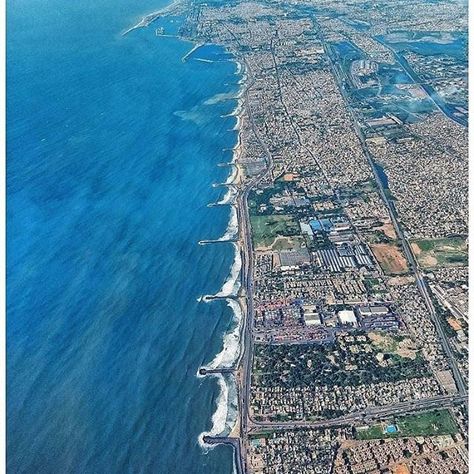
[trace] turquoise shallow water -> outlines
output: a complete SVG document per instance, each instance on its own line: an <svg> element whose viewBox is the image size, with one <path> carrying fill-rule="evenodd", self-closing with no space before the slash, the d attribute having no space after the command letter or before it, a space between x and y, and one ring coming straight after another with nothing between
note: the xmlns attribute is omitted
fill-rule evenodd
<svg viewBox="0 0 474 474"><path fill-rule="evenodd" d="M235 108L235 100L218 100L238 88L235 65L211 49L213 63L180 59L193 45L170 38L156 38L153 28L135 31L124 37L119 34L143 15L163 6L154 2L88 0L82 2L10 0L7 6L7 123L7 464L10 473L231 473L232 452L221 445L205 454L197 442L199 434L210 429L220 390L215 379L195 377L200 365L210 362L223 346L223 334L234 326L234 314L225 302L201 303L198 297L220 291L235 256L232 244L200 246L198 240L223 236L229 223L229 207L207 207L208 203L221 199L224 190L211 187L213 182L225 180L230 170L216 165L232 158L228 149L236 142L235 117L223 117Z"/></svg>

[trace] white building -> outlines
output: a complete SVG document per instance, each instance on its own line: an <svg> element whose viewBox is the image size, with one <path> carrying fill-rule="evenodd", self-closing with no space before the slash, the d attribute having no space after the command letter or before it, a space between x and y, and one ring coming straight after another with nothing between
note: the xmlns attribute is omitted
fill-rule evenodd
<svg viewBox="0 0 474 474"><path fill-rule="evenodd" d="M355 327L358 325L356 316L354 311L350 310L342 310L337 313L339 319L342 325L343 324L347 324L351 325Z"/></svg>

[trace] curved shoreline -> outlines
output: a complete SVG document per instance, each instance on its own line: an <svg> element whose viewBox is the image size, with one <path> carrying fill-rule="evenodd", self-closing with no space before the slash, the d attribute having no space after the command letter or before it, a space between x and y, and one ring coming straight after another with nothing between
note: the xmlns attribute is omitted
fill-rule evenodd
<svg viewBox="0 0 474 474"><path fill-rule="evenodd" d="M203 366L197 371L196 377L200 378L209 376L217 379L219 392L211 419L212 424L209 431L203 431L198 437L197 441L200 447L206 452L219 444L228 444L234 448L234 470L240 471L237 466L241 467L240 456L240 443L237 437L229 440L228 436L239 428L240 415L239 410L238 376L234 373L226 374L215 372L200 374L200 369L237 368L241 362L244 350L243 341L246 325L245 316L247 308L240 293L242 286L242 254L244 250L242 240L242 231L236 199L239 193L237 188L241 183L241 170L238 163L242 151L241 118L243 107L243 97L247 81L244 64L237 60L233 53L229 58L236 66L235 74L240 76L238 82L239 88L235 98L237 103L233 111L223 117L236 116L236 122L232 129L237 131L236 142L232 148L233 152L229 175L223 185L228 187L226 194L216 204L230 206L229 223L223 236L219 238L216 242L229 242L235 245L235 255L227 276L220 291L215 295L204 295L198 299L203 302L211 302L216 299L226 299L234 314L232 327L224 332L222 350L214 356L211 362ZM169 15L176 12L186 3L182 0L176 0L162 9L145 16L136 24L123 32L124 36L136 29L147 27L160 17ZM196 41L178 36L179 40L193 43L191 50L183 56L182 61L185 62L197 50L206 43Z"/></svg>
<svg viewBox="0 0 474 474"><path fill-rule="evenodd" d="M235 257L231 267L229 275L221 290L214 296L220 298L235 297L231 300L227 299L229 306L233 308L236 325L223 334L223 348L210 363L202 367L210 369L233 367L236 371L241 360L243 349L242 341L246 324L245 320L246 306L239 294L242 288L241 283L242 261L241 224L238 219L238 209L235 200L237 193L232 193L232 187L240 184L240 169L238 163L242 150L241 123L241 115L243 107L243 94L246 81L243 65L232 56L232 60L237 66L236 74L241 76L238 82L237 105L230 115L236 117L236 123L233 129L237 131L237 139L233 148L232 165L230 173L225 183L229 186L229 190L220 202L223 205L230 205L231 211L229 225L222 239L227 238L231 235L238 239L234 242L235 250ZM212 449L218 444L227 444L234 447L234 456L241 456L236 451L235 443L226 441L229 435L237 429L239 424L239 405L238 382L236 374L229 374L233 381L230 388L228 379L221 374L211 373L201 376L198 371L198 377L212 376L217 377L220 389L215 412L212 418L213 424L210 431L201 433L198 440L201 447L206 450ZM225 423L215 418L217 413L223 413L224 404L226 409ZM215 438L215 442L208 442L210 438ZM231 421L228 415L234 415ZM231 283L233 291L229 292ZM218 421L220 421L220 426L216 426ZM231 388L235 389L232 395ZM229 342L232 341L231 348ZM234 270L238 267L238 271Z"/></svg>
<svg viewBox="0 0 474 474"><path fill-rule="evenodd" d="M120 35L124 36L136 29L148 27L151 24L156 20L162 16L169 15L172 13L177 11L185 2L182 0L173 0L171 3L161 9L151 13L143 16L136 24L123 31Z"/></svg>

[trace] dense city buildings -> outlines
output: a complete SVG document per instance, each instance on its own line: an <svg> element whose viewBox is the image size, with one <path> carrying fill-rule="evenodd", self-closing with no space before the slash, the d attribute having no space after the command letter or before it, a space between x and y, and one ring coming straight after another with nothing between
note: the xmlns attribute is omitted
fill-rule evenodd
<svg viewBox="0 0 474 474"><path fill-rule="evenodd" d="M239 118L240 143L236 150L239 177L236 204L239 212L247 318L243 334L245 341L239 370L240 408L240 469L257 473L467 473L466 420L468 322L467 317L467 4L460 1L412 1L372 2L244 0L193 4L184 31L199 42L224 45L241 66L244 77Z"/></svg>

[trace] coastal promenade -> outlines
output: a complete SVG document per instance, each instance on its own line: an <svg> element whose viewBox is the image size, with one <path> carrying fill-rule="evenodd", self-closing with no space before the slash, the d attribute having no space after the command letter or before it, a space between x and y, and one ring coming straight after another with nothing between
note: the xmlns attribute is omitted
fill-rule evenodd
<svg viewBox="0 0 474 474"><path fill-rule="evenodd" d="M242 332L242 351L239 366L242 370L239 402L240 408L240 425L242 441L245 447L248 441L248 430L250 419L249 411L253 344L253 338L252 333L254 313L253 302L253 249L248 206L248 196L251 190L272 171L272 156L257 133L251 108L249 104L248 90L253 83L251 70L244 57L243 61L246 69L248 84L244 91L244 99L247 106L247 111L252 130L265 152L267 160L267 166L263 173L249 182L237 196L238 219L240 226L240 234L242 241L242 268L241 272L242 284L246 294L246 315ZM248 472L245 452L242 452L242 460L243 472Z"/></svg>
<svg viewBox="0 0 474 474"><path fill-rule="evenodd" d="M252 357L253 353L253 340L252 333L254 312L253 303L253 249L248 206L248 198L250 191L272 172L272 156L259 136L255 125L249 101L248 91L254 82L251 69L245 58L242 58L247 78L243 91L244 102L252 130L265 152L267 163L266 169L259 175L250 180L237 190L235 201L239 226L239 238L242 260L241 277L241 287L246 301L243 322L241 332L241 350L239 358L234 367L210 369L203 368L199 371L202 376L215 373L234 373L239 370L241 375L237 380L238 393L239 397L240 438L234 437L207 436L202 440L209 445L224 444L232 446L234 450L236 471L240 474L248 472L247 460L245 448L248 442L248 433L254 423L249 414ZM200 244L223 242L230 242L226 241L201 241ZM230 182L229 186L236 186Z"/></svg>

